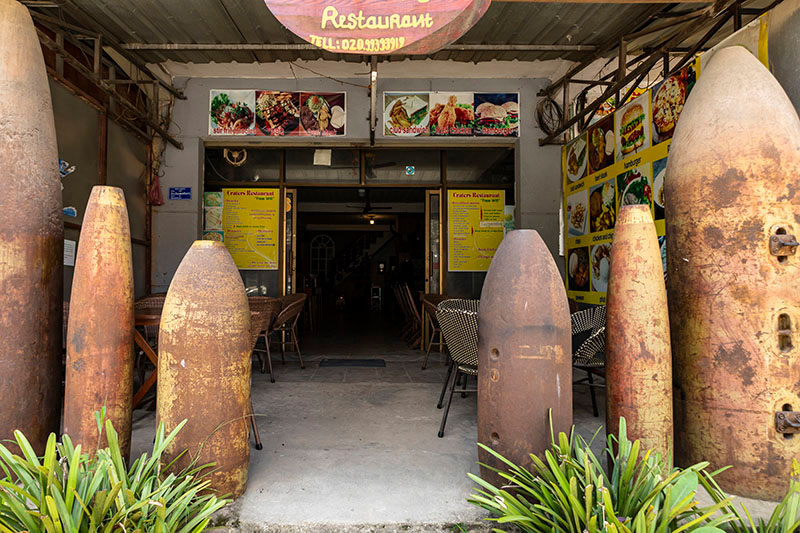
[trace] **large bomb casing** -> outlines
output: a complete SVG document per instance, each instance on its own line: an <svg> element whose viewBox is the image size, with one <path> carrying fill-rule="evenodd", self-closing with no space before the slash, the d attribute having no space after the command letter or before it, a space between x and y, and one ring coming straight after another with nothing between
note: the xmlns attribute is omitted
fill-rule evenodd
<svg viewBox="0 0 800 533"><path fill-rule="evenodd" d="M549 413L552 408L553 430L569 432L572 422L571 324L565 288L551 254L537 232L533 230L517 230L508 233L496 252L482 289L479 315L478 440L517 464L530 467L530 453L541 455L550 447ZM480 462L502 470L506 466L484 450L479 450ZM482 467L482 476L497 483L500 479L494 472Z"/></svg>
<svg viewBox="0 0 800 533"><path fill-rule="evenodd" d="M64 417L64 431L88 453L107 446L105 435L100 440L94 412L106 407L106 418L112 422L119 436L120 447L125 457L129 455L131 434L133 366L133 279L130 229L125 198L120 187L95 186L92 190L84 216L75 264L71 295L67 337L67 360Z"/></svg>
<svg viewBox="0 0 800 533"><path fill-rule="evenodd" d="M665 460L673 450L672 367L668 310L662 260L655 226L649 205L633 205L620 208L613 238L607 296L606 356L607 420L606 428L609 435L618 435L620 417L625 417L628 435L631 440L640 440L644 448L658 451Z"/></svg>
<svg viewBox="0 0 800 533"><path fill-rule="evenodd" d="M734 466L716 477L724 489L745 496L774 499L784 496L793 458L800 457L800 435L784 435L775 429L779 412L800 410L800 367L798 360L800 313L800 258L795 253L796 238L800 235L800 121L788 98L775 79L745 48L736 46L715 52L684 107L671 147L666 176L668 286L676 389L676 460L681 466L707 459L713 467Z"/></svg>
<svg viewBox="0 0 800 533"><path fill-rule="evenodd" d="M246 488L249 458L248 426L250 410L250 311L242 280L230 254L222 243L210 241L196 241L182 260L171 283L165 300L160 324L157 402L157 415L169 432L186 418L187 423L167 450L168 457L173 458L185 450L189 451L177 464L178 468L186 467L192 459L200 465L212 462L217 464L210 478L211 488L222 494L230 494L236 499Z"/></svg>
<svg viewBox="0 0 800 533"><path fill-rule="evenodd" d="M0 440L12 439L15 428L21 430L37 452L43 453L48 434L59 431L61 405L63 285L63 225L61 219L62 204L55 131L50 92L40 44L28 10L15 0L0 0L0 117L0 181L2 188L0 199L0 397L3 403L0 409Z"/></svg>

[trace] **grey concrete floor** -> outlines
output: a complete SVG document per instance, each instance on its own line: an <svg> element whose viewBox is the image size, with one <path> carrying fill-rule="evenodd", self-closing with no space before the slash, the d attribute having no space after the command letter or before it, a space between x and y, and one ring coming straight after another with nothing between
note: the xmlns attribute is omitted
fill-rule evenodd
<svg viewBox="0 0 800 533"><path fill-rule="evenodd" d="M246 493L222 515L232 531L332 531L428 531L461 531L454 525L462 523L467 530L489 531L483 511L467 503L473 485L465 473L477 471L476 395L454 396L443 439L436 437L442 413L436 406L446 369L439 354L432 354L427 369L421 370L424 353L409 350L395 334L367 322L356 342L349 342L336 325L301 342L306 368L301 370L295 354L288 354L283 365L279 353L273 353L276 383L253 368L252 395L264 449L251 449L248 487ZM575 387L573 420L577 431L588 441L604 422L604 396L599 395L600 417L593 416L587 387ZM153 410L135 410L132 452L134 456L151 449L155 420ZM387 363L385 368L319 367L321 359L328 358L383 358ZM775 504L745 500L755 516L767 516ZM605 445L605 432L600 430L591 446L599 458Z"/></svg>

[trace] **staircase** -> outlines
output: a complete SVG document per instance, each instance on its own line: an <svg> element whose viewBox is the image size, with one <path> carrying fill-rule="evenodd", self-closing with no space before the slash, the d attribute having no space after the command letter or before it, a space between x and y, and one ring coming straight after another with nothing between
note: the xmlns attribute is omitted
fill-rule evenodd
<svg viewBox="0 0 800 533"><path fill-rule="evenodd" d="M366 261L368 261L375 255L394 238L394 234L389 231L374 231L362 235L355 241L340 252L337 251L334 261L335 282L338 284L344 281Z"/></svg>

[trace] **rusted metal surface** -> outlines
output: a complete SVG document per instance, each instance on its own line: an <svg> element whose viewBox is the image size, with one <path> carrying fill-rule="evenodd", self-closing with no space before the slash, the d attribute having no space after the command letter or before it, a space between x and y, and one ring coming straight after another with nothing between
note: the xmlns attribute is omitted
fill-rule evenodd
<svg viewBox="0 0 800 533"><path fill-rule="evenodd" d="M0 275L0 397L3 403L0 409L0 440L10 439L15 428L23 431L36 450L42 453L48 434L59 430L61 395L61 368L63 295L63 227L61 221L62 205L54 124L49 88L40 46L28 10L14 0L0 0L0 109L3 119L0 123Z"/></svg>
<svg viewBox="0 0 800 533"><path fill-rule="evenodd" d="M625 417L630 440L640 439L644 448L658 451L665 460L673 449L672 368L668 311L662 261L655 227L649 205L633 205L620 208L612 245L607 300L606 355L606 380L607 394L606 429L609 436L618 434L620 417Z"/></svg>
<svg viewBox="0 0 800 533"><path fill-rule="evenodd" d="M134 322L132 257L129 221L125 198L121 188L96 185L92 190L85 212L76 258L70 302L70 314L67 333L67 356L64 413L64 431L88 453L107 446L105 439L100 440L94 414L105 405L107 419L111 420L118 434L122 453L127 457L130 451L132 403L133 345L133 328Z"/></svg>
<svg viewBox="0 0 800 533"><path fill-rule="evenodd" d="M210 241L196 241L182 260L171 283L164 305L160 326L159 340L157 416L169 432L186 418L187 423L167 451L167 455L172 459L184 450L190 451L176 464L180 469L195 459L199 465L216 462L216 470L211 476L212 488L222 494L241 495L246 487L249 460L248 419L250 404L250 375L251 369L250 312L242 280L230 254L222 243Z"/></svg>
<svg viewBox="0 0 800 533"><path fill-rule="evenodd" d="M569 432L572 424L571 324L565 288L553 258L538 233L533 230L516 230L507 234L493 259L482 290L479 315L478 373L478 442L487 445L517 464L530 467L529 453L540 455L550 446L549 410L552 409L553 430ZM480 449L479 461L502 470L504 465ZM500 482L499 477L483 466L481 472L484 479Z"/></svg>
<svg viewBox="0 0 800 533"><path fill-rule="evenodd" d="M713 468L734 465L717 477L723 488L740 495L771 499L784 496L793 458L800 457L800 438L786 437L775 430L775 412L796 410L800 404L800 366L798 362L798 324L800 320L800 258L794 255L780 257L770 254L771 235L797 235L800 230L800 121L789 99L772 75L742 46L718 50L707 64L684 109L671 146L666 178L668 286L676 389L675 393L676 461L683 465L707 459Z"/></svg>

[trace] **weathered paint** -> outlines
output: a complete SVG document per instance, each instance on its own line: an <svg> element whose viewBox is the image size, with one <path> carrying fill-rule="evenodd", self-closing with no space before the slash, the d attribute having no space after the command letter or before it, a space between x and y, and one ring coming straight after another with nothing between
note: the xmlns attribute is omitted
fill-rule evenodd
<svg viewBox="0 0 800 533"><path fill-rule="evenodd" d="M787 438L775 431L775 413L785 406L800 410L800 366L798 360L800 309L800 257L794 254L782 260L770 254L769 237L781 229L790 235L800 235L800 121L784 91L762 64L743 47L731 47L716 52L687 100L671 146L666 178L668 285L676 389L675 394L676 461L682 465L708 459L713 467L734 466L717 477L723 488L740 495L762 498L781 498L787 489L792 458L800 457L800 437ZM788 322L788 346L781 347L782 322Z"/></svg>
<svg viewBox="0 0 800 533"><path fill-rule="evenodd" d="M242 280L230 254L222 243L210 241L195 241L178 268L166 296L160 326L158 363L157 417L169 431L186 418L187 423L167 450L167 456L173 458L186 449L190 451L176 464L180 469L196 459L198 465L213 462L217 464L210 478L212 488L222 494L231 494L234 498L240 496L246 488L249 458L248 425L251 367L250 312Z"/></svg>
<svg viewBox="0 0 800 533"><path fill-rule="evenodd" d="M516 230L507 234L493 259L482 290L479 311L478 440L517 464L530 467L530 453L541 455L550 447L549 413L552 408L553 430L569 432L572 422L571 324L566 292L555 262L538 233L533 230ZM504 465L481 449L478 456L481 462L502 470ZM484 479L501 482L494 473L482 467L481 471Z"/></svg>
<svg viewBox="0 0 800 533"><path fill-rule="evenodd" d="M125 458L129 455L131 434L133 365L133 279L130 228L125 198L121 188L96 185L92 190L83 220L75 264L70 303L70 315L67 334L67 361L65 389L64 431L89 454L108 445L105 439L99 438L94 412L106 407L106 418L111 421L119 435L120 447Z"/></svg>
<svg viewBox="0 0 800 533"><path fill-rule="evenodd" d="M665 459L671 455L673 444L672 368L668 311L662 261L655 227L649 205L633 205L620 208L613 238L607 296L606 359L606 383L607 393L606 430L609 435L619 434L619 418L625 416L628 436L631 440L640 439L644 448L657 451Z"/></svg>
<svg viewBox="0 0 800 533"><path fill-rule="evenodd" d="M62 205L55 131L49 87L40 45L28 9L13 0L0 0L0 115L3 119L0 123L0 221L0 397L3 403L0 413L0 440L12 439L15 428L21 430L37 451L42 452L49 433L59 431L61 396L61 350L63 302L63 226L61 220Z"/></svg>

